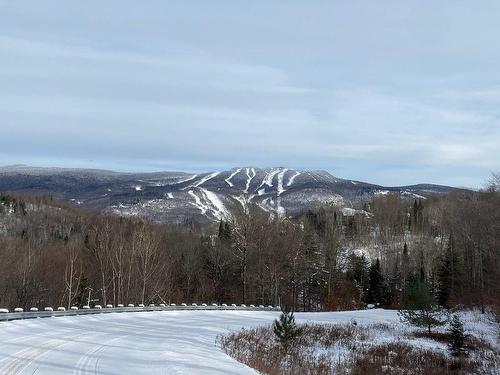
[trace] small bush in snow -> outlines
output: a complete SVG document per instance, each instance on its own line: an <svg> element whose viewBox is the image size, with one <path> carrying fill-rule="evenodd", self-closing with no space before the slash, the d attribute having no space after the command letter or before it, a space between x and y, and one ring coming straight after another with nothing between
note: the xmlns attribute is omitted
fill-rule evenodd
<svg viewBox="0 0 500 375"><path fill-rule="evenodd" d="M16 308L15 307L14 312L22 312L25 311L21 308Z"/></svg>
<svg viewBox="0 0 500 375"><path fill-rule="evenodd" d="M112 304L108 304L104 307L109 308L113 308L113 305Z"/></svg>
<svg viewBox="0 0 500 375"><path fill-rule="evenodd" d="M227 307L227 304L224 303L220 306L224 307Z"/></svg>
<svg viewBox="0 0 500 375"><path fill-rule="evenodd" d="M29 309L31 310L29 311L34 312L38 312L39 310L37 307L33 307Z"/></svg>
<svg viewBox="0 0 500 375"><path fill-rule="evenodd" d="M181 306L185 307L188 305L186 303L182 303Z"/></svg>
<svg viewBox="0 0 500 375"><path fill-rule="evenodd" d="M83 309L90 309L90 306L86 305L81 308Z"/></svg>
<svg viewBox="0 0 500 375"><path fill-rule="evenodd" d="M212 304L213 307L217 307L218 305L215 303Z"/></svg>
<svg viewBox="0 0 500 375"><path fill-rule="evenodd" d="M76 306L71 306L71 308L69 309L74 310L78 310L78 307Z"/></svg>
<svg viewBox="0 0 500 375"><path fill-rule="evenodd" d="M117 307L122 308L125 306L122 304L118 304Z"/></svg>
<svg viewBox="0 0 500 375"><path fill-rule="evenodd" d="M66 308L64 307L59 307L58 306L57 311L66 311Z"/></svg>
<svg viewBox="0 0 500 375"><path fill-rule="evenodd" d="M138 305L138 307L145 307L145 305L141 303L141 304Z"/></svg>
<svg viewBox="0 0 500 375"><path fill-rule="evenodd" d="M205 303L203 303L202 306L205 307L208 305Z"/></svg>
<svg viewBox="0 0 500 375"><path fill-rule="evenodd" d="M246 307L246 305L245 304L241 304L241 307Z"/></svg>
<svg viewBox="0 0 500 375"><path fill-rule="evenodd" d="M231 304L232 307L237 307L237 305L235 304Z"/></svg>
<svg viewBox="0 0 500 375"><path fill-rule="evenodd" d="M4 308L0 308L0 313L9 313L9 310Z"/></svg>
<svg viewBox="0 0 500 375"><path fill-rule="evenodd" d="M102 306L100 305L95 305L94 308L97 309L102 309Z"/></svg>
<svg viewBox="0 0 500 375"><path fill-rule="evenodd" d="M192 306L199 306L195 303L192 303Z"/></svg>
<svg viewBox="0 0 500 375"><path fill-rule="evenodd" d="M128 304L127 307L134 307L134 304Z"/></svg>
<svg viewBox="0 0 500 375"><path fill-rule="evenodd" d="M53 311L53 308L51 307L45 307L44 311L48 311L51 312Z"/></svg>

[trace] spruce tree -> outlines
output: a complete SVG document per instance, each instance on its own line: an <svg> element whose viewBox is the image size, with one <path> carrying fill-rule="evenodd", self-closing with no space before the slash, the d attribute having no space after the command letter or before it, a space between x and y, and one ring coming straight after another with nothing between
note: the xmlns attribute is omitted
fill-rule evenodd
<svg viewBox="0 0 500 375"><path fill-rule="evenodd" d="M466 336L464 332L463 324L457 314L455 314L452 319L448 332L449 336L448 337L449 342L448 343L448 348L452 356L460 356L466 353L466 348L465 344Z"/></svg>
<svg viewBox="0 0 500 375"><path fill-rule="evenodd" d="M366 299L368 303L385 303L385 287L384 278L381 271L380 262L378 257L375 262L371 266L369 272L369 286L367 295L367 299Z"/></svg>
<svg viewBox="0 0 500 375"><path fill-rule="evenodd" d="M295 324L295 319L293 314L288 307L284 307L281 314L279 318L274 321L272 328L277 340L282 346L285 352L288 352L292 346L294 342L302 333L303 329Z"/></svg>
<svg viewBox="0 0 500 375"><path fill-rule="evenodd" d="M437 305L435 298L426 281L421 279L423 271L421 270L421 275L418 277L413 276L409 278L407 287L403 296L402 308L399 312L400 319L404 322L419 327L426 327L430 335L432 327L444 325L447 321L447 314L441 307Z"/></svg>
<svg viewBox="0 0 500 375"><path fill-rule="evenodd" d="M437 275L438 282L437 289L437 300L441 306L449 307L450 303L450 298L453 293L456 292L456 281L459 277L458 261L454 251L454 244L453 237L450 235L447 248L445 252L441 257Z"/></svg>
<svg viewBox="0 0 500 375"><path fill-rule="evenodd" d="M450 294L451 284L451 260L448 254L444 254L441 258L437 276L438 278L437 301L440 306L447 307Z"/></svg>

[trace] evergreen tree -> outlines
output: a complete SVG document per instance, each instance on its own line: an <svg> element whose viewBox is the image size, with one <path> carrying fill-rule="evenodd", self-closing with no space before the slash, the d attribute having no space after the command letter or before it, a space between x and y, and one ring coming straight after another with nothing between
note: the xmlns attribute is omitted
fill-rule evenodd
<svg viewBox="0 0 500 375"><path fill-rule="evenodd" d="M454 254L454 249L453 239L451 235L450 237L446 251L441 257L437 276L438 281L437 286L437 300L440 305L445 307L449 307L450 301L450 297L454 290L457 270L457 260Z"/></svg>
<svg viewBox="0 0 500 375"><path fill-rule="evenodd" d="M455 314L452 319L448 332L449 336L448 337L449 342L448 343L448 348L452 356L460 356L466 353L466 348L465 344L466 336L464 332L463 324L457 314Z"/></svg>
<svg viewBox="0 0 500 375"><path fill-rule="evenodd" d="M366 294L368 290L368 283L369 279L368 272L369 265L364 255L359 256L354 254L351 254L348 259L349 259L347 275L346 275L348 280L353 282L357 287L364 302L366 301Z"/></svg>
<svg viewBox="0 0 500 375"><path fill-rule="evenodd" d="M402 287L402 276L401 272L399 268L399 259L395 259L397 260L393 264L393 269L392 273L387 282L387 289L386 287L387 292L385 296L385 300L386 304L391 305L395 305L399 303L400 299L400 295Z"/></svg>
<svg viewBox="0 0 500 375"><path fill-rule="evenodd" d="M369 303L385 303L385 287L384 278L381 271L379 258L371 265L369 272L369 284L366 301Z"/></svg>
<svg viewBox="0 0 500 375"><path fill-rule="evenodd" d="M407 287L403 296L402 307L404 308L399 311L400 319L404 322L415 326L427 328L430 334L432 327L444 325L447 321L447 316L444 310L437 305L434 296L425 280L421 280L421 275L418 277L413 276L409 278Z"/></svg>
<svg viewBox="0 0 500 375"><path fill-rule="evenodd" d="M230 226L228 222L224 222L221 218L219 225L218 236L221 242L226 243L231 240L231 230Z"/></svg>
<svg viewBox="0 0 500 375"><path fill-rule="evenodd" d="M223 239L225 235L224 229L225 229L224 225L224 221L221 219L219 223L218 235L219 239Z"/></svg>
<svg viewBox="0 0 500 375"><path fill-rule="evenodd" d="M303 298L304 310L308 309L317 308L319 304L322 289L326 284L326 276L327 272L325 268L325 260L320 248L318 236L314 230L310 229L305 234L304 240L302 272L303 280Z"/></svg>
<svg viewBox="0 0 500 375"><path fill-rule="evenodd" d="M289 308L285 307L282 312L279 318L274 321L272 328L277 340L282 346L286 353L292 346L295 340L301 335L303 330L295 323L295 319L293 313Z"/></svg>
<svg viewBox="0 0 500 375"><path fill-rule="evenodd" d="M437 300L440 306L448 307L448 301L450 293L451 285L451 261L449 256L446 254L440 259L440 263L438 271Z"/></svg>

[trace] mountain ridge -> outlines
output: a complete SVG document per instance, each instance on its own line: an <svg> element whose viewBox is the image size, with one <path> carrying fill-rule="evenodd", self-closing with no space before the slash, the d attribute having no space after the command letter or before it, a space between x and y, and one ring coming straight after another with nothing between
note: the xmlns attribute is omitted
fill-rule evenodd
<svg viewBox="0 0 500 375"><path fill-rule="evenodd" d="M395 193L406 199L425 199L432 195L446 193L456 189L445 185L423 184L388 187L355 180L339 178L324 170L306 170L281 167L234 167L228 170L198 173L161 171L157 172L119 172L97 169L37 167L16 165L0 167L0 191L15 191L48 194L87 207L128 216L138 216L161 222L181 222L191 218L201 221L215 221L229 218L236 212L247 209L250 204L255 204L265 211L282 217L298 215L308 209L331 203L340 207L352 207L359 203L368 201L375 196Z"/></svg>

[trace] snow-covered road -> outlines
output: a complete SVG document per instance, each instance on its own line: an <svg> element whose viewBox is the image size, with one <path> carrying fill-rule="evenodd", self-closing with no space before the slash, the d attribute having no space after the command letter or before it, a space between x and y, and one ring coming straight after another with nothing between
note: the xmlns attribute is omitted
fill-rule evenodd
<svg viewBox="0 0 500 375"><path fill-rule="evenodd" d="M0 322L0 375L27 374L47 375L70 374L78 375L89 374L114 375L133 374L257 374L253 370L225 355L215 344L216 335L230 331L237 331L242 327L269 324L278 316L278 312L252 311L167 311L159 312L118 313L97 315L36 319L20 321ZM376 310L332 313L297 313L296 317L299 322L311 321L318 322L347 322L354 318L360 322L393 322L398 319L395 311Z"/></svg>

